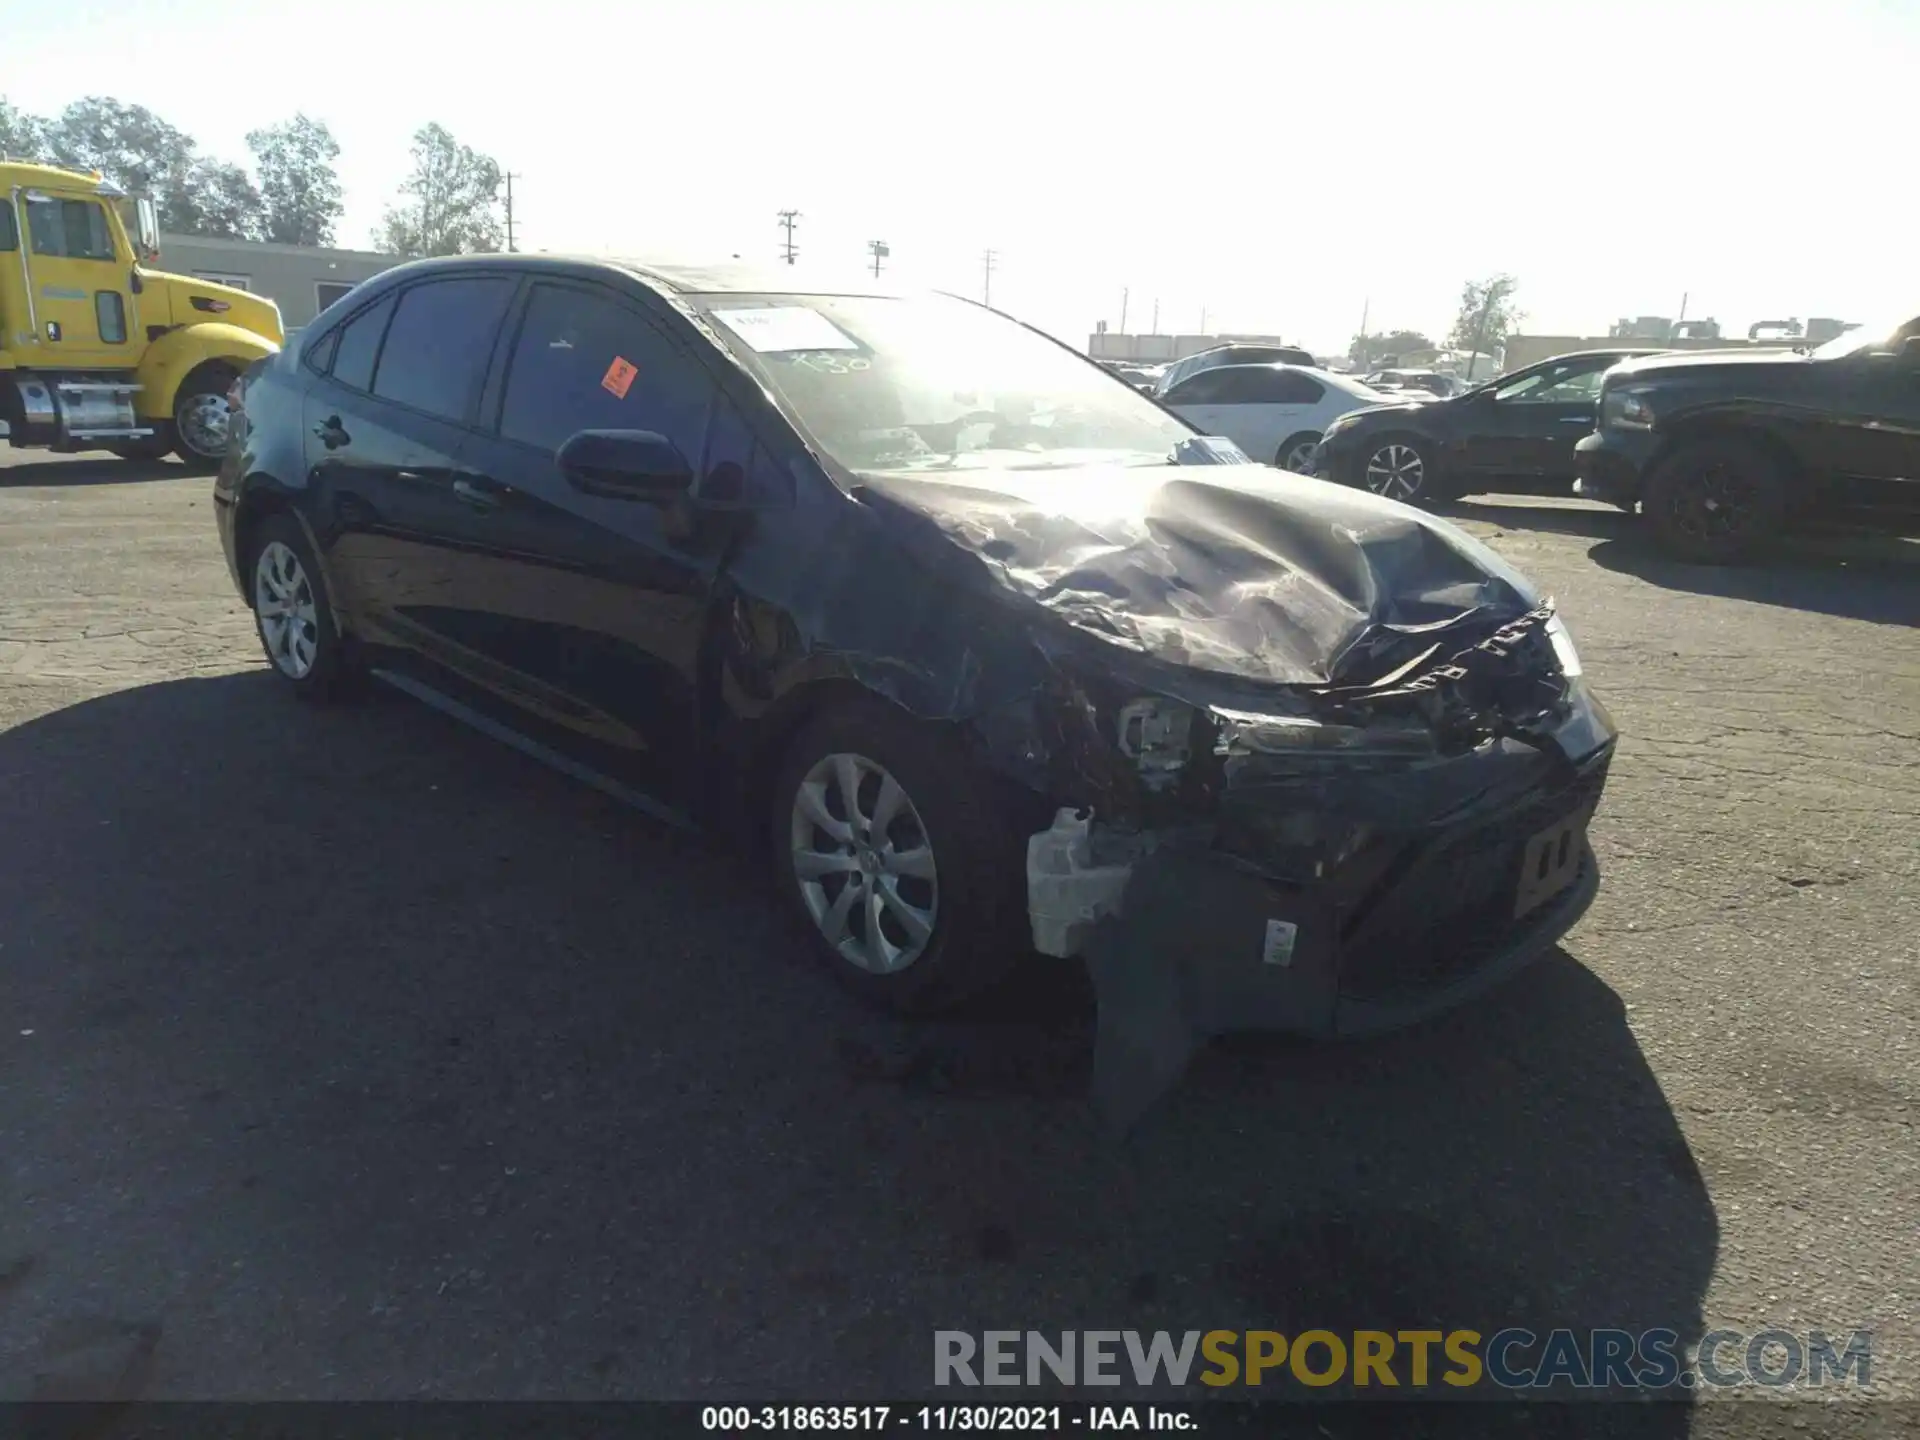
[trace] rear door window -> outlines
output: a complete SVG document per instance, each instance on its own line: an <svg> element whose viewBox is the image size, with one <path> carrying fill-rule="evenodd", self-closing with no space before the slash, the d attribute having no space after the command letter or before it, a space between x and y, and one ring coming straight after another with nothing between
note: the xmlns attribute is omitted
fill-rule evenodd
<svg viewBox="0 0 1920 1440"><path fill-rule="evenodd" d="M379 353L372 390L376 396L457 423L467 423L476 402L498 332L515 288L516 280L502 274L423 281L402 291Z"/></svg>
<svg viewBox="0 0 1920 1440"><path fill-rule="evenodd" d="M700 464L715 385L705 368L628 302L597 288L548 283L532 288L506 376L499 429L502 437L551 453L581 429L650 430L671 440L692 464Z"/></svg>

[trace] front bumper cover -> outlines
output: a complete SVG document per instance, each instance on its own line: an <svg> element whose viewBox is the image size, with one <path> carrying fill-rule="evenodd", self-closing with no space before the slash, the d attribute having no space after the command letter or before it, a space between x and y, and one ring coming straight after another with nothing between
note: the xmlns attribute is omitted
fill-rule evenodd
<svg viewBox="0 0 1920 1440"><path fill-rule="evenodd" d="M1273 1030L1323 1038L1359 1037L1399 1029L1442 1013L1500 982L1552 947L1584 914L1597 893L1600 872L1584 830L1602 794L1615 734L1602 706L1577 682L1568 714L1541 749L1502 740L1489 754L1457 760L1436 783L1408 781L1398 794L1406 828L1383 831L1368 852L1321 880L1305 883L1283 880L1216 845L1163 845L1135 864L1121 914L1100 921L1084 948L1100 1006L1093 1095L1110 1120L1125 1129L1179 1078L1191 1056L1210 1036L1239 1030ZM1562 857L1561 889L1516 915L1529 841L1570 821L1578 850ZM1396 786L1390 781L1366 785L1355 801L1382 820L1391 813Z"/></svg>
<svg viewBox="0 0 1920 1440"><path fill-rule="evenodd" d="M1630 507L1639 500L1646 468L1659 441L1650 433L1601 430L1584 437L1575 446L1573 492L1582 498Z"/></svg>

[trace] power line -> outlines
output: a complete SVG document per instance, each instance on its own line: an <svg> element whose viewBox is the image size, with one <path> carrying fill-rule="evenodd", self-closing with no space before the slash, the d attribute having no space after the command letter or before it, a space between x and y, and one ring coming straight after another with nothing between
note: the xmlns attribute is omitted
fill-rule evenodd
<svg viewBox="0 0 1920 1440"><path fill-rule="evenodd" d="M991 285L992 277L997 266L997 252L989 247L983 253L983 304L991 308Z"/></svg>
<svg viewBox="0 0 1920 1440"><path fill-rule="evenodd" d="M795 225L800 216L800 212L791 209L778 212L778 219L785 232L783 247L783 260L790 266L795 263L797 253L793 238Z"/></svg>

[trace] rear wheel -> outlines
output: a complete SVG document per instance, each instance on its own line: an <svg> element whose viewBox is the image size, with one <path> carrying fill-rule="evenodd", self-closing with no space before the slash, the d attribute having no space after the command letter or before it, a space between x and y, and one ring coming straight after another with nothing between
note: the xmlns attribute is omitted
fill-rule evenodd
<svg viewBox="0 0 1920 1440"><path fill-rule="evenodd" d="M183 384L176 397L172 429L174 451L188 465L197 469L216 469L226 454L231 414L228 391L238 374L231 367L219 364L207 364L194 371Z"/></svg>
<svg viewBox="0 0 1920 1440"><path fill-rule="evenodd" d="M166 457L173 449L173 439L166 426L161 425L153 435L137 439L119 442L105 447L108 452L124 460L143 462L157 461Z"/></svg>
<svg viewBox="0 0 1920 1440"><path fill-rule="evenodd" d="M900 1012L927 1014L951 1008L994 986L1031 948L1025 907L1023 844L970 773L969 761L944 735L873 701L836 707L809 724L790 747L773 787L770 819L777 884L809 933L816 954L842 982L871 1001Z"/></svg>
<svg viewBox="0 0 1920 1440"><path fill-rule="evenodd" d="M1279 468L1300 474L1310 474L1313 457L1321 438L1319 432L1301 432L1286 438L1277 452L1275 463Z"/></svg>
<svg viewBox="0 0 1920 1440"><path fill-rule="evenodd" d="M1780 465L1765 449L1736 439L1714 439L1683 446L1658 463L1646 477L1641 496L1642 516L1659 547L1676 557L1702 563L1730 563L1744 558L1778 534L1785 517L1785 487Z"/></svg>
<svg viewBox="0 0 1920 1440"><path fill-rule="evenodd" d="M337 629L316 560L298 523L288 514L272 514L255 525L245 569L249 597L263 651L277 674L305 699L331 700L347 689L352 678L344 643Z"/></svg>

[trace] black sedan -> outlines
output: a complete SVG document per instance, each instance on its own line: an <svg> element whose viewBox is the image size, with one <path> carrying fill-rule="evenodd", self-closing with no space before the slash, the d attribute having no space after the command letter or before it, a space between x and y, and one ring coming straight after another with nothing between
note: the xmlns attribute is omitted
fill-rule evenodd
<svg viewBox="0 0 1920 1440"><path fill-rule="evenodd" d="M1127 1092L1164 1082L1199 1037L1236 1027L1354 1034L1406 1022L1456 1002L1547 948L1585 911L1599 881L1586 835L1615 739L1556 614L1530 584L1457 528L1397 504L1253 465L1050 338L967 301L770 274L494 255L418 262L384 273L237 385L232 448L215 489L221 541L270 663L293 692L326 699L371 675L667 819L740 834L767 854L778 888L824 964L870 997L907 1012L949 1007L1042 954L1084 957L1100 999L1099 1073Z"/></svg>
<svg viewBox="0 0 1920 1440"><path fill-rule="evenodd" d="M1572 493L1575 444L1594 429L1602 378L1613 365L1655 351L1623 348L1567 354L1509 374L1456 396L1351 412L1329 425L1310 464L1310 473L1405 502L1424 505L1491 490L1522 493Z"/></svg>

